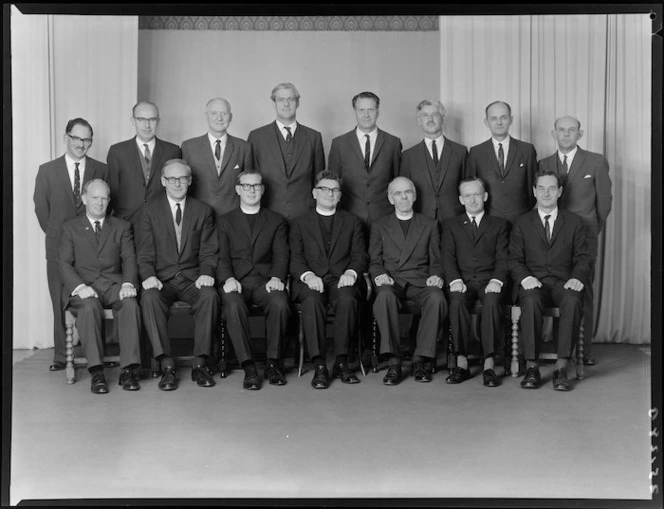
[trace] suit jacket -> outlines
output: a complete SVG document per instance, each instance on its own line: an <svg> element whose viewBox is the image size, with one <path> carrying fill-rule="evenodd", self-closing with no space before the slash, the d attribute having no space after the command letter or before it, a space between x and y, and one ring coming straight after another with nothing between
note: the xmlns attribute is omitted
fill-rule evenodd
<svg viewBox="0 0 664 509"><path fill-rule="evenodd" d="M567 174L563 174L563 193L560 199L560 207L580 216L586 225L597 227L598 231L601 231L611 210L612 201L611 184L608 161L603 155L584 150L579 147ZM562 173L557 152L539 161L540 170L551 170Z"/></svg>
<svg viewBox="0 0 664 509"><path fill-rule="evenodd" d="M111 193L111 207L114 211L114 216L134 222L138 219L133 217L139 208L146 202L165 194L164 189L160 181L161 169L166 161L176 158L181 158L181 151L177 145L155 138L155 145L151 160L150 177L146 185L140 159L143 157L136 144L136 137L127 140L113 145L109 149L107 160L109 170Z"/></svg>
<svg viewBox="0 0 664 509"><path fill-rule="evenodd" d="M140 218L137 254L139 275L141 282L154 275L163 282L169 280L179 273L193 282L201 275L215 276L217 261L218 245L214 219L214 211L210 206L190 196L186 200L182 216L181 251L178 253L174 221L166 194L165 194L145 204Z"/></svg>
<svg viewBox="0 0 664 509"><path fill-rule="evenodd" d="M505 168L506 176L501 178L498 162L491 139L471 148L468 155L467 176L479 176L485 181L489 195L485 208L490 215L504 218L511 222L534 207L536 202L533 194L534 176L537 170L537 160L534 145L510 137L509 149L506 160Z"/></svg>
<svg viewBox="0 0 664 509"><path fill-rule="evenodd" d="M368 266L368 257L362 225L358 217L348 212L337 209L334 220L329 254L326 250L317 212L311 211L295 219L291 225L290 236L291 257L290 270L294 280L294 290L301 286L300 279L305 272L312 271L320 278L332 277L338 279L349 269L355 270L360 281Z"/></svg>
<svg viewBox="0 0 664 509"><path fill-rule="evenodd" d="M97 241L93 227L85 214L63 223L59 251L59 265L60 275L63 286L63 297L68 297L79 284L91 285L98 291L104 291L114 284L131 283L138 289L138 274L133 234L130 223L108 215L104 221L99 241ZM64 298L62 303L67 304L69 299Z"/></svg>
<svg viewBox="0 0 664 509"><path fill-rule="evenodd" d="M249 132L248 141L252 146L254 168L262 174L265 187L262 203L264 207L281 214L288 220L292 219L312 208L313 200L311 192L315 175L326 168L321 133L298 123L293 137L294 155L291 165L287 168L281 151L278 136L281 136L275 122Z"/></svg>
<svg viewBox="0 0 664 509"><path fill-rule="evenodd" d="M189 192L190 195L210 205L218 215L228 212L239 206L239 197L235 191L236 177L241 171L249 171L253 169L252 153L250 144L244 140L228 135L221 165L221 171L218 176L213 154L207 132L205 135L187 140L182 143L182 151L183 157L192 169L193 177Z"/></svg>
<svg viewBox="0 0 664 509"><path fill-rule="evenodd" d="M443 149L439 161L439 174L430 170L433 166L433 161L424 141L419 143L405 151L402 156L401 171L400 175L411 179L415 184L417 196L414 206L415 211L436 219L440 221L464 213L464 208L459 201L458 183L464 178L467 155L467 148L444 137Z"/></svg>
<svg viewBox="0 0 664 509"><path fill-rule="evenodd" d="M566 281L573 277L583 282L588 281L590 258L585 238L584 223L578 215L558 208L558 216L551 234L551 243L547 245L544 227L537 210L533 210L521 216L514 222L511 233L509 249L509 267L517 288L525 277L533 276L540 280L547 277L553 277L561 281Z"/></svg>
<svg viewBox="0 0 664 509"><path fill-rule="evenodd" d="M282 215L261 207L252 232L243 211L239 207L218 218L219 262L216 270L218 286L222 286L231 276L240 281L254 270L266 278L276 277L285 283L288 274L289 252L286 221Z"/></svg>
<svg viewBox="0 0 664 509"><path fill-rule="evenodd" d="M384 131L378 129L375 146L369 172L366 170L361 147L356 134L356 129L333 139L330 150L328 169L340 175L343 179L342 196L338 207L356 215L365 223L370 223L390 213L393 209L387 198L387 189L389 182L399 174L402 147L400 139Z"/></svg>
<svg viewBox="0 0 664 509"><path fill-rule="evenodd" d="M37 174L33 199L35 206L35 211L40 225L46 236L45 243L47 260L57 260L59 243L62 223L86 212L82 203L77 209L64 155L56 159L41 165ZM109 181L109 175L108 168L105 164L86 156L85 161L85 170L82 176L82 185L87 181L98 178Z"/></svg>
<svg viewBox="0 0 664 509"><path fill-rule="evenodd" d="M465 211L464 214L444 220L442 228L442 242L441 253L443 270L447 285L455 280L460 279L464 281L476 281L484 285L492 279L497 279L505 285L508 281L509 273L508 264L509 224L507 220L485 214L482 219L476 232Z"/></svg>
<svg viewBox="0 0 664 509"><path fill-rule="evenodd" d="M395 213L392 213L371 224L369 255L370 259L369 271L373 281L379 274L387 274L394 279L396 283L403 286L407 283L417 287L425 287L427 279L431 276L436 275L442 278L443 274L440 257L440 239L439 226L437 221L421 214L414 213L407 237L405 237Z"/></svg>

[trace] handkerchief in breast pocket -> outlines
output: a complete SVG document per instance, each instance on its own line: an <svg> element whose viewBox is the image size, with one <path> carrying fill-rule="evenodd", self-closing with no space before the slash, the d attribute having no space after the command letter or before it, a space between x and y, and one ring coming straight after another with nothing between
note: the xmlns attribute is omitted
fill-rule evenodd
<svg viewBox="0 0 664 509"><path fill-rule="evenodd" d="M583 179L592 178L592 175L588 174L583 177L585 178Z"/></svg>

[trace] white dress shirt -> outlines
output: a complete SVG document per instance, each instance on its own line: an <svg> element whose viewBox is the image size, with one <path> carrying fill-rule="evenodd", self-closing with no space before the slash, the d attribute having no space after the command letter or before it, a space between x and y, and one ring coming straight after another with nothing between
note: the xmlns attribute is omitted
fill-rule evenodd
<svg viewBox="0 0 664 509"><path fill-rule="evenodd" d="M378 129L376 127L371 133L366 133L362 132L358 127L355 131L358 139L363 157L365 156L366 135L370 136L369 137L370 147L370 154L369 161L372 161L374 155L377 137L377 133Z"/></svg>

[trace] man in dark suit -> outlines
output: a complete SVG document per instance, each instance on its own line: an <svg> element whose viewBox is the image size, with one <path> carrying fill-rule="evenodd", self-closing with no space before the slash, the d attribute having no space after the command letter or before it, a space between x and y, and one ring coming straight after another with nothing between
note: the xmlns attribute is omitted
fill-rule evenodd
<svg viewBox="0 0 664 509"><path fill-rule="evenodd" d="M481 300L480 333L484 358L483 385L494 388L500 384L494 369L494 352L503 328L501 305L509 274L507 263L508 256L509 224L506 220L485 214L484 205L488 198L482 180L477 177L468 177L459 184L459 200L465 207L465 214L444 220L441 251L444 276L449 285L450 326L457 357L457 366L446 379L446 383L457 384L471 378L468 366L467 351L471 327L471 310L477 300Z"/></svg>
<svg viewBox="0 0 664 509"><path fill-rule="evenodd" d="M119 383L125 391L140 390L138 370L140 366L139 335L141 324L140 310L136 299L138 282L135 249L131 225L126 221L106 215L110 197L110 186L99 178L84 183L81 197L85 208L85 214L63 223L59 249L59 266L63 289L63 300L77 318L77 326L91 377L91 392L98 394L108 393L108 388L103 371L103 307L112 306L117 325L120 348L120 363L122 367Z"/></svg>
<svg viewBox="0 0 664 509"><path fill-rule="evenodd" d="M568 391L570 386L567 374L567 366L578 335L583 310L582 301L583 282L587 281L590 259L586 243L583 220L578 215L558 208L558 200L563 193L562 180L556 171L547 170L536 172L534 192L537 202L537 208L517 218L512 229L509 248L509 267L514 281L519 287L519 299L522 312L521 323L527 367L527 372L520 385L525 388L537 388L541 381L538 362L542 333L542 309L547 306L557 306L560 310L557 359L553 379L554 390Z"/></svg>
<svg viewBox="0 0 664 509"><path fill-rule="evenodd" d="M64 304L62 296L58 262L58 247L62 223L84 213L85 209L81 199L81 185L90 180L97 178L108 180L108 169L106 165L91 158L86 155L92 143L93 131L89 123L81 118L74 118L67 123L64 139L66 150L64 155L40 166L36 179L34 194L35 213L42 229L46 235L45 240L48 284L53 310L54 359L48 370L56 371L65 370L65 343Z"/></svg>
<svg viewBox="0 0 664 509"><path fill-rule="evenodd" d="M464 178L467 153L467 148L446 138L443 134L443 126L445 111L443 104L438 101L423 100L417 106L417 121L424 135L424 140L405 151L402 156L400 175L410 178L414 182L418 198L415 204L415 211L436 219L440 222L444 219L454 217L462 213L463 209L458 200L458 183Z"/></svg>
<svg viewBox="0 0 664 509"><path fill-rule="evenodd" d="M240 198L240 206L232 211L219 217L218 225L219 247L219 262L217 268L217 285L222 301L223 316L238 359L245 372L243 387L249 390L259 390L261 386L252 353L247 304L255 304L262 308L266 317L267 343L265 377L273 385L286 385L286 380L280 367L283 339L290 315L290 305L285 289L285 283L288 272L289 252L286 222L280 214L261 207L261 199L264 189L260 172L242 172L238 177L235 189Z"/></svg>
<svg viewBox="0 0 664 509"><path fill-rule="evenodd" d="M213 98L206 104L206 113L209 129L205 135L187 140L182 143L182 151L183 157L192 168L193 178L190 195L210 205L219 216L236 208L239 204L239 198L235 191L236 176L243 171L251 171L253 166L251 147L249 143L227 133L232 117L231 107L228 101L222 98Z"/></svg>
<svg viewBox="0 0 664 509"><path fill-rule="evenodd" d="M372 92L362 92L353 97L352 104L357 122L357 127L345 134L333 139L330 150L328 169L342 177L343 186L339 208L351 212L360 218L368 231L370 223L390 213L392 208L387 198L387 189L389 182L399 174L402 145L400 139L378 128L376 124L379 113L380 98Z"/></svg>
<svg viewBox="0 0 664 509"><path fill-rule="evenodd" d="M166 162L161 169L161 184L166 190L166 194L144 205L140 220L140 237L137 252L139 274L142 284L141 304L144 324L152 345L154 356L160 363L163 374L158 387L165 391L177 389L178 384L168 336L167 321L168 309L173 302L180 300L188 302L192 307L195 322L194 335L194 359L192 363L192 380L202 387L210 387L216 385L205 363L211 351L212 334L218 322L219 308L219 298L214 286L218 247L213 210L209 205L187 195L191 179L191 170L184 160L174 159Z"/></svg>
<svg viewBox="0 0 664 509"><path fill-rule="evenodd" d="M333 368L333 377L340 378L343 383L354 384L360 381L350 369L347 360L350 340L355 336L359 303L367 294L363 274L367 269L368 259L364 234L360 220L355 215L337 208L342 193L341 178L330 170L318 173L312 193L316 202L316 210L299 217L293 221L290 233L291 259L290 270L293 277L293 298L301 303L302 321L309 354L315 367L315 371L311 384L316 390L329 388L329 375L326 363L326 318L328 301L333 308L335 315L335 329L334 338L336 359Z"/></svg>
<svg viewBox="0 0 664 509"><path fill-rule="evenodd" d="M137 245L139 241L138 236L140 232L138 226L140 219L137 210L146 202L163 195L164 191L160 183L161 169L166 161L181 157L181 151L177 145L158 139L156 135L159 120L159 113L156 105L149 102L139 102L133 107L131 120L136 132L136 136L128 140L112 145L109 149L107 157L110 179L112 201L111 206L115 216L131 222L135 232Z"/></svg>
<svg viewBox="0 0 664 509"><path fill-rule="evenodd" d="M406 177L397 177L388 186L388 197L395 211L372 224L369 249L370 259L369 273L376 288L376 294L373 309L381 336L380 353L389 356L389 369L382 382L387 385L398 385L402 379L398 311L406 300L413 301L421 311L421 318L416 337L416 348L413 358L413 372L416 382L428 382L432 381L432 364L435 358L436 344L440 329L447 312L447 305L443 292L443 273L440 260L440 237L438 221L413 212L413 206L416 196L414 184Z"/></svg>
<svg viewBox="0 0 664 509"><path fill-rule="evenodd" d="M596 363L591 354L591 345L595 330L594 295L593 284L595 277L595 267L598 251L598 235L603 230L612 205L611 182L608 162L603 155L584 150L577 145L578 141L584 134L579 120L570 116L565 116L556 120L552 134L558 145L558 151L538 162L540 170L555 170L562 178L564 190L560 202L560 207L578 215L583 219L590 258L589 280L585 282L584 295L584 331L586 340L584 340L584 363L592 366Z"/></svg>
<svg viewBox="0 0 664 509"><path fill-rule="evenodd" d="M263 207L283 215L288 221L310 210L312 203L310 192L316 174L326 168L321 133L296 122L296 112L299 105L300 94L292 83L280 83L273 88L271 96L276 112L276 121L249 132L248 141L252 146L254 168L262 174L266 190Z"/></svg>
<svg viewBox="0 0 664 509"><path fill-rule="evenodd" d="M512 222L519 216L532 209L535 204L531 190L534 184L533 178L537 168L537 160L535 148L532 144L518 140L509 136L509 128L513 120L510 105L502 101L495 101L487 106L484 123L491 130L492 138L470 149L467 164L467 176L479 176L485 182L489 198L486 208L488 214L506 219Z"/></svg>

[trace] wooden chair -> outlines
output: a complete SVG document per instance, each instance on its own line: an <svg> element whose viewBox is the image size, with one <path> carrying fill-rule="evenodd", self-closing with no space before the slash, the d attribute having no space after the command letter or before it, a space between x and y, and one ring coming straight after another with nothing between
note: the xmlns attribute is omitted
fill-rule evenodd
<svg viewBox="0 0 664 509"><path fill-rule="evenodd" d="M518 306L512 306L511 311L512 332L511 333L511 364L510 369L512 377L518 377L520 373L519 366L519 341L518 337L519 329L519 323L521 315L521 308ZM576 379L581 380L585 379L583 359L583 350L584 336L583 321L581 318L578 341L576 348ZM549 307L543 309L543 317L550 317L555 319L560 317L560 310L556 307ZM552 354L540 353L539 359L558 359L555 353Z"/></svg>

